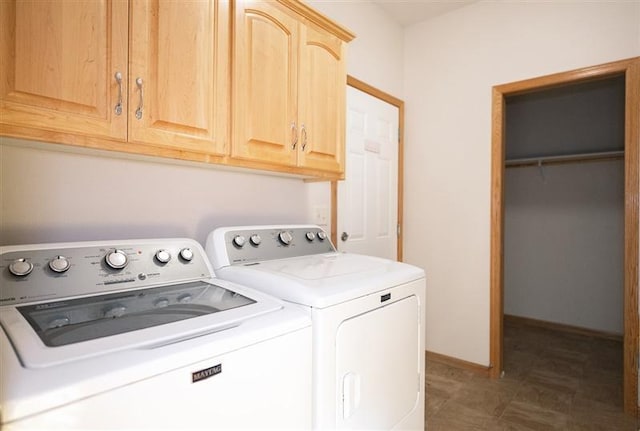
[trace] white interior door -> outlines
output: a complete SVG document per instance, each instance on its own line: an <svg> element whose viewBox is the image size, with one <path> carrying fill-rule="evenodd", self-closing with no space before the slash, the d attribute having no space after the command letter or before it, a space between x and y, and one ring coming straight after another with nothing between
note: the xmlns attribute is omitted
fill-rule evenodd
<svg viewBox="0 0 640 431"><path fill-rule="evenodd" d="M365 254L397 260L398 224L398 145L399 111L397 107L348 85L347 92L346 176L344 181L338 182L338 192L337 247L341 251Z"/></svg>

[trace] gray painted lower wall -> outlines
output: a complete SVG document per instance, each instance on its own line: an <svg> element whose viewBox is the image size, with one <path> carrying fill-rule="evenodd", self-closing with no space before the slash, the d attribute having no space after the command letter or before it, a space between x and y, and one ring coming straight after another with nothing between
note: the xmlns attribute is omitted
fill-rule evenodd
<svg viewBox="0 0 640 431"><path fill-rule="evenodd" d="M542 167L542 172L538 167L512 168L506 170L505 183L505 226L504 313L618 334L623 334L624 183L624 161L605 161Z"/></svg>

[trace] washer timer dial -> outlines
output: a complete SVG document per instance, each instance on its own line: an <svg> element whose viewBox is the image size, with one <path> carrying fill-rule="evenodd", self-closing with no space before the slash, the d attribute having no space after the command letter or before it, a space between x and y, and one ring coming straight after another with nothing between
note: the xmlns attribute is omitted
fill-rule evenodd
<svg viewBox="0 0 640 431"><path fill-rule="evenodd" d="M128 258L125 252L121 250L117 249L113 249L108 252L105 257L105 261L108 266L113 269L122 269L126 267L128 263Z"/></svg>

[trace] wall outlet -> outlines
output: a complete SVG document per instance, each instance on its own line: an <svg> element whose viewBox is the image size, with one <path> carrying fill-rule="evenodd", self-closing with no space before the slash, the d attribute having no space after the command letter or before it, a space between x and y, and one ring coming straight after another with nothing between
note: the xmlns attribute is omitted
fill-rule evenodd
<svg viewBox="0 0 640 431"><path fill-rule="evenodd" d="M329 220L329 208L325 206L313 206L313 223L322 227L328 226Z"/></svg>

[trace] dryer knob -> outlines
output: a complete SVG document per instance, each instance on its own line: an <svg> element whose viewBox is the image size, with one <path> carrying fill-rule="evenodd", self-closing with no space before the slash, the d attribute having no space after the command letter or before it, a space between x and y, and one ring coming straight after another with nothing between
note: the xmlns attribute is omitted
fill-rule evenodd
<svg viewBox="0 0 640 431"><path fill-rule="evenodd" d="M171 253L164 249L160 249L162 250L158 250L155 254L155 258L158 259L156 260L162 264L166 264L167 263L171 260Z"/></svg>
<svg viewBox="0 0 640 431"><path fill-rule="evenodd" d="M310 231L306 233L306 237L309 242L311 242L315 240L316 236L317 235L313 232Z"/></svg>
<svg viewBox="0 0 640 431"><path fill-rule="evenodd" d="M246 238L242 235L236 235L233 239L233 243L237 248L241 248L245 245L246 241Z"/></svg>
<svg viewBox="0 0 640 431"><path fill-rule="evenodd" d="M317 236L320 241L324 241L327 237L326 233L323 231L319 231L317 234Z"/></svg>
<svg viewBox="0 0 640 431"><path fill-rule="evenodd" d="M122 269L126 267L128 263L128 258L125 252L118 249L114 249L109 251L105 257L105 261L108 266L113 269Z"/></svg>
<svg viewBox="0 0 640 431"><path fill-rule="evenodd" d="M25 259L21 258L13 261L9 266L9 270L13 275L21 277L27 275L31 273L33 269L33 264Z"/></svg>
<svg viewBox="0 0 640 431"><path fill-rule="evenodd" d="M281 231L278 236L279 240L283 245L288 246L292 242L293 238L291 234L287 231Z"/></svg>
<svg viewBox="0 0 640 431"><path fill-rule="evenodd" d="M58 255L58 256L49 261L49 268L53 271L57 273L63 273L67 271L70 267L70 263L68 259L64 256Z"/></svg>
<svg viewBox="0 0 640 431"><path fill-rule="evenodd" d="M194 256L193 251L189 248L182 248L179 254L180 258L188 262L192 260Z"/></svg>
<svg viewBox="0 0 640 431"><path fill-rule="evenodd" d="M250 236L250 241L252 245L257 246L261 244L261 238L259 234L254 234Z"/></svg>

